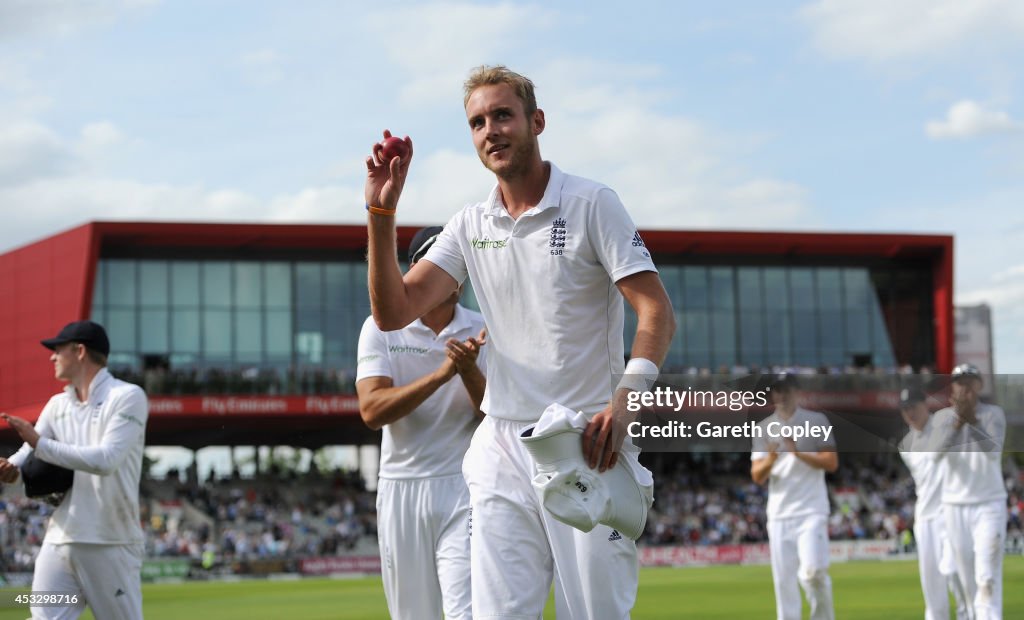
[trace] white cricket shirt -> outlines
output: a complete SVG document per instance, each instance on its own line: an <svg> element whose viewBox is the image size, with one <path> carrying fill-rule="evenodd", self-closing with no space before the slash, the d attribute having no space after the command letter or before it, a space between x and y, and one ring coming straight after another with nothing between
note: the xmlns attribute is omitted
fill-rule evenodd
<svg viewBox="0 0 1024 620"><path fill-rule="evenodd" d="M936 453L924 451L929 443L929 438L934 429L933 419L930 417L921 431L911 428L900 445L900 455L910 471L915 484L915 521L921 521L942 517L942 491L946 466L945 459L936 459Z"/></svg>
<svg viewBox="0 0 1024 620"><path fill-rule="evenodd" d="M831 426L828 418L823 414L798 407L788 421L782 419L776 411L758 424L762 429L762 437L754 437L751 461L769 457L769 443L776 442L778 456L772 467L769 479L769 494L766 512L768 519L783 519L815 514L828 515L830 510L824 470L806 464L787 449L782 440L768 436L768 426L773 423L789 426L802 426L809 422L813 426ZM805 437L796 442L797 451L814 452L835 448L834 436L830 436L827 441L821 438Z"/></svg>
<svg viewBox="0 0 1024 620"><path fill-rule="evenodd" d="M946 476L942 494L942 502L953 504L974 504L1007 498L1007 494L1002 475L1001 459L1006 429L1005 413L999 406L978 402L977 407L977 424L955 428L956 414L952 407L939 410L934 416L934 442L942 452L939 456L946 461ZM981 440L988 437L994 445L986 447Z"/></svg>
<svg viewBox="0 0 1024 620"><path fill-rule="evenodd" d="M379 477L387 479L427 478L462 473L462 461L478 422L476 410L460 377L456 375L436 391L408 415L383 427ZM445 342L451 337L461 341L477 336L484 327L483 316L457 304L453 320L437 335L419 319L401 330L381 332L370 316L363 324L358 345L357 381L371 377L390 377L394 386L406 385L436 370L447 358ZM484 371L493 345L488 334L488 344L481 348L476 364Z"/></svg>
<svg viewBox="0 0 1024 620"><path fill-rule="evenodd" d="M35 450L37 459L75 470L73 486L51 517L43 542L54 544L75 543L134 544L143 542L138 499L148 408L147 396L139 386L116 379L104 368L92 379L87 402L79 402L72 386L52 397L42 411L35 427L41 437ZM10 460L20 468L31 449L25 444Z"/></svg>
<svg viewBox="0 0 1024 620"><path fill-rule="evenodd" d="M651 257L619 198L610 188L590 180L563 173L550 163L550 179L540 202L515 220L506 211L497 185L485 202L468 205L452 218L425 257L461 283L469 277L490 331L487 385L482 408L489 416L527 422L538 420L545 408L556 402L591 415L605 408L624 368L623 299L614 282L635 273L656 270Z"/></svg>

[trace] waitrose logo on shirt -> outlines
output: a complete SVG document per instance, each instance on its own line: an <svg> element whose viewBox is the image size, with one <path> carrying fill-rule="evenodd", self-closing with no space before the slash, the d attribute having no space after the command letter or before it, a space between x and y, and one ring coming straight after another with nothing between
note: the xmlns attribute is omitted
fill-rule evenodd
<svg viewBox="0 0 1024 620"><path fill-rule="evenodd" d="M403 345L390 345L388 348L391 353L403 353L422 354L426 354L430 352L430 349L426 348Z"/></svg>
<svg viewBox="0 0 1024 620"><path fill-rule="evenodd" d="M475 250L498 249L504 249L508 244L508 239L498 240L490 240L489 238L479 239L474 237L471 241L471 245Z"/></svg>

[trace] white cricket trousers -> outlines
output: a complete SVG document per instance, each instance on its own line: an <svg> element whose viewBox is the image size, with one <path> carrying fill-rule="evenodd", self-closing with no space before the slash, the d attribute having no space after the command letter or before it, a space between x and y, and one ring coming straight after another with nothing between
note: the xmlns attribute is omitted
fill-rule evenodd
<svg viewBox="0 0 1024 620"><path fill-rule="evenodd" d="M1005 499L1000 499L976 504L943 504L945 517L946 530L951 544L957 572L963 585L974 620L997 620L1002 618L1002 569L1007 523L1007 512Z"/></svg>
<svg viewBox="0 0 1024 620"><path fill-rule="evenodd" d="M142 620L141 571L144 551L142 545L116 545L77 543L58 544L44 543L35 562L32 591L78 595L78 605L55 607L31 607L32 619L37 620L77 620L87 604L97 620Z"/></svg>
<svg viewBox="0 0 1024 620"><path fill-rule="evenodd" d="M939 514L935 517L916 521L913 528L919 563L920 578L925 604L925 620L949 620L949 591L953 593L956 604L956 620L969 620L967 602L963 587L957 574L951 546L945 534L945 523L943 515Z"/></svg>
<svg viewBox="0 0 1024 620"><path fill-rule="evenodd" d="M834 620L831 579L828 573L829 559L829 543L827 531L827 515L814 514L790 518L770 519L767 524L777 615L778 620L800 620L802 607L800 592L802 586L809 603L811 620Z"/></svg>
<svg viewBox="0 0 1024 620"><path fill-rule="evenodd" d="M421 479L379 479L377 495L378 533L384 590L391 618L399 620L449 619L468 620L472 618L471 608L469 526L469 495L462 473L452 475Z"/></svg>
<svg viewBox="0 0 1024 620"><path fill-rule="evenodd" d="M600 524L588 534L555 520L543 507L539 495L531 485L536 468L518 436L528 423L488 417L478 426L463 464L463 471L469 488L472 508L471 546L473 615L475 619L540 620L553 580L555 587L556 616L561 620L620 620L628 618L636 599L639 571L636 544L609 527ZM623 458L636 458L636 452L621 454L617 467L624 466Z"/></svg>

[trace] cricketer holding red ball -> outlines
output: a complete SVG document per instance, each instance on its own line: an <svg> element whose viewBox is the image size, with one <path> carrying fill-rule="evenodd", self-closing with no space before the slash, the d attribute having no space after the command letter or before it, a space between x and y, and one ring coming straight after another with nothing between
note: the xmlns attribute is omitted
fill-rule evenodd
<svg viewBox="0 0 1024 620"><path fill-rule="evenodd" d="M502 66L476 68L464 84L464 104L473 142L482 163L496 175L497 184L485 201L466 206L449 221L435 245L403 278L396 259L395 212L413 154L411 140L409 157L382 160L380 143L366 161L365 197L368 211L370 299L374 319L382 330L400 329L443 300L469 276L490 332L487 386L481 408L487 415L476 431L462 466L472 505L471 569L474 618L535 619L541 617L552 581L555 586L556 613L560 618L627 619L638 592L638 561L635 542L602 524L587 533L557 521L544 509L531 483L536 467L518 437L553 402L585 413L590 421L583 434L583 452L592 469L634 465L639 450L626 437L628 387L615 387L620 375L656 376L676 326L671 304L644 243L617 195L605 185L564 173L540 156L538 137L545 129L545 113L537 108L532 81ZM629 365L624 367L623 296L637 313L638 324Z"/></svg>

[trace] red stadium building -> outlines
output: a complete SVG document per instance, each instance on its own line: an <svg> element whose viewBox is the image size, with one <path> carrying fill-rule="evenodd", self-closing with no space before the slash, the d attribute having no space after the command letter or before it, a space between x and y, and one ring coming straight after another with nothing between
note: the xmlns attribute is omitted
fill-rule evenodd
<svg viewBox="0 0 1024 620"><path fill-rule="evenodd" d="M378 443L379 433L369 431L359 419L353 385L358 332L368 313L364 226L92 222L0 255L0 340L6 353L0 361L0 409L34 421L48 397L60 389L40 342L71 320L91 318L106 325L112 342L111 371L143 385L152 397L147 444L197 448L207 445L287 445L310 448ZM647 231L640 233L653 254L677 312L678 329L664 367L671 372L798 365L819 368L926 366L942 374L953 366L953 237L945 235ZM0 429L0 444L17 445L16 435L7 427ZM412 237L413 227L398 229L400 248ZM627 339L634 328L627 320Z"/></svg>

